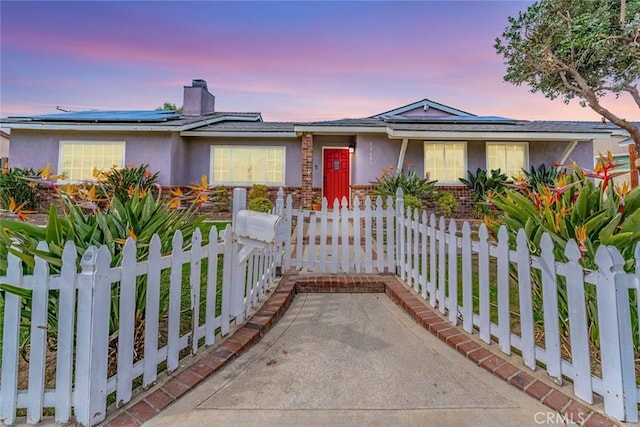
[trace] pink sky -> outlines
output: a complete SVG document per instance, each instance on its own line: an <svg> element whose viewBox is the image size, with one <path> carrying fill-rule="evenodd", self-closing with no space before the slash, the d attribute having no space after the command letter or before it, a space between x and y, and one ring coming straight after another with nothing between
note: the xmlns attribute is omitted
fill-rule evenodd
<svg viewBox="0 0 640 427"><path fill-rule="evenodd" d="M333 2L223 2L213 1L177 2L163 1L59 2L1 1L0 117L55 112L58 105L73 110L100 109L152 109L166 102L182 104L182 87L195 78L206 79L220 111L261 111L265 120L302 121L368 116L425 98L477 114L548 120L600 120L597 114L574 103L568 105L530 93L526 87L515 87L501 80L506 68L491 46L507 24L507 19L532 2L509 1ZM610 99L607 106L624 118L640 120L638 109L630 98Z"/></svg>

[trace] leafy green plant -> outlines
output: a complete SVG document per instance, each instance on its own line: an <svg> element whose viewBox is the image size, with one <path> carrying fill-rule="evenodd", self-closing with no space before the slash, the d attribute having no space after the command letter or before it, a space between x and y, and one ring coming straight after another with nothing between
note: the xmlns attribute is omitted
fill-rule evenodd
<svg viewBox="0 0 640 427"><path fill-rule="evenodd" d="M460 178L460 181L473 191L473 199L475 204L474 211L474 215L481 217L485 215L494 215L488 202L493 194L498 194L503 193L506 185L510 182L508 177L498 169L492 170L488 173L485 169L478 168L475 174L468 170L468 179Z"/></svg>
<svg viewBox="0 0 640 427"><path fill-rule="evenodd" d="M388 168L383 170L381 176L376 178L376 181L372 183L378 186L372 191L373 195L385 197L390 196L395 198L398 188L402 189L405 196L410 195L422 200L432 197L435 193L435 183L438 181L430 181L417 175L416 171L412 170L396 172L393 171L393 165Z"/></svg>
<svg viewBox="0 0 640 427"><path fill-rule="evenodd" d="M59 215L55 207L51 206L46 228L29 223L15 220L5 220L0 231L0 276L6 273L8 252L17 256L23 261L24 275L33 273L36 255L48 261L51 274L59 273L62 265L62 251L67 240L75 243L79 261L88 247L105 245L111 254L113 267L121 263L124 244L128 236L136 241L138 261L147 258L152 236L157 233L161 242L161 254L170 254L173 234L178 230L182 232L185 243L184 249L188 249L194 231L203 225L204 217L196 215L195 203L189 209L171 210L160 198L154 199L150 192L141 197L136 189L132 196L123 203L115 196L109 200L107 209L102 210L95 208L89 209L65 193L59 192L64 215ZM146 276L138 276L136 290L136 333L142 333L145 318L146 296ZM50 292L48 326L55 346L58 298L57 291ZM110 334L114 334L119 329L118 308L118 285L112 287ZM31 293L27 290L22 290L23 304L22 323L27 329L30 321ZM17 294L16 288L0 283L0 290ZM48 244L48 251L38 251L37 246L42 240ZM165 311L168 305L161 302L161 306ZM136 342L142 343L141 337L136 336Z"/></svg>
<svg viewBox="0 0 640 427"><path fill-rule="evenodd" d="M554 186L559 174L558 170L554 165L548 168L543 164L537 168L534 166L530 166L530 171L522 170L526 184L531 191L535 191L539 185Z"/></svg>
<svg viewBox="0 0 640 427"><path fill-rule="evenodd" d="M457 208L457 201L453 193L449 192L440 192L437 197L439 209L445 217L449 218L456 212Z"/></svg>
<svg viewBox="0 0 640 427"><path fill-rule="evenodd" d="M492 204L502 213L498 221L485 221L495 237L501 224L505 224L511 235L510 244L515 249L515 235L521 228L525 231L530 243L530 250L533 255L540 255L540 246L542 235L547 232L554 243L556 260L566 261L564 251L569 239L576 240L581 252L580 264L589 269L597 269L595 254L600 245L616 246L624 258L626 272L635 269L634 250L640 239L640 186L630 191L627 185L612 187L611 179L615 174L610 172L615 166L611 155L600 159L593 173L586 173L574 165L572 173L560 174L552 185L541 184L533 191L524 181L493 197ZM587 312L593 348L599 348L599 336L595 288L589 285L585 290ZM564 340L568 343L568 306L564 279L559 277L559 316ZM542 292L541 273L536 270L533 275L534 308L538 313L542 313ZM637 303L632 301L632 327L637 331L638 311ZM640 344L636 336L635 345L636 352L640 352ZM589 178L599 179L597 184Z"/></svg>
<svg viewBox="0 0 640 427"><path fill-rule="evenodd" d="M9 169L2 169L0 172L0 208L8 210L13 198L15 204L22 205L24 209L33 210L37 208L38 196L38 186L31 178L38 176L38 172L32 169L13 168Z"/></svg>
<svg viewBox="0 0 640 427"><path fill-rule="evenodd" d="M413 195L409 194L404 196L404 205L405 209L410 209L412 213L417 209L420 213L423 210L422 201L417 197ZM395 203L395 198L394 201Z"/></svg>
<svg viewBox="0 0 640 427"><path fill-rule="evenodd" d="M499 169L492 170L488 173L485 169L478 168L475 174L468 170L468 179L463 178L459 178L459 180L474 192L474 202L485 202L491 193L500 193L504 192L505 184L509 183L509 178Z"/></svg>
<svg viewBox="0 0 640 427"><path fill-rule="evenodd" d="M253 184L248 193L248 200L249 202L255 199L262 198L268 198L268 188L266 185L260 184Z"/></svg>
<svg viewBox="0 0 640 427"><path fill-rule="evenodd" d="M251 210L260 212L269 213L273 210L273 203L266 197L259 197L253 199L249 201L248 205L248 209Z"/></svg>
<svg viewBox="0 0 640 427"><path fill-rule="evenodd" d="M106 171L95 171L96 177L101 184L100 187L103 196L110 199L113 194L120 202L124 202L132 197L134 190L144 194L155 186L158 180L159 172L151 173L148 168L148 164L143 164L137 167L128 164L125 168L112 168Z"/></svg>

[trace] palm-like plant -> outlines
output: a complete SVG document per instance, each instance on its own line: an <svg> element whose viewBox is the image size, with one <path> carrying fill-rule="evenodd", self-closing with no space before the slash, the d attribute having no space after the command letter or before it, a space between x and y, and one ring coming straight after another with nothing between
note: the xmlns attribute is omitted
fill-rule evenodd
<svg viewBox="0 0 640 427"><path fill-rule="evenodd" d="M540 255L541 240L543 233L548 233L554 242L556 259L566 261L564 250L569 239L577 241L582 254L581 263L587 269L597 269L595 254L600 245L609 245L617 248L625 260L625 269L631 272L634 268L634 248L640 240L640 187L630 190L628 186L615 187L609 184L612 177L611 169L616 165L607 157L602 157L598 167L592 173L584 171L574 165L572 173L560 173L552 184L539 184L534 191L524 182L509 187L504 193L493 198L492 203L501 213L499 221L485 221L495 237L500 225L505 224L511 235L511 245L515 250L515 235L521 228L525 231L530 242L530 249L534 255ZM597 325L597 307L594 287L585 287L588 317L591 327L592 346L599 349L599 331ZM568 305L563 278L559 277L559 316L565 340L568 340ZM542 287L540 271L533 273L534 285L534 307L542 313ZM637 303L632 303L633 328L638 329ZM635 349L640 353L640 343L636 336ZM596 184L590 178L600 179Z"/></svg>
<svg viewBox="0 0 640 427"><path fill-rule="evenodd" d="M150 192L141 197L136 189L131 198L122 203L115 195L109 201L106 209L88 208L85 204L79 203L67 194L60 192L64 215L60 216L54 206L50 208L47 225L43 228L30 223L14 220L3 221L3 226L0 230L0 275L5 274L7 267L7 254L11 253L23 260L24 274L33 273L36 255L49 263L51 273L61 272L63 247L68 240L74 242L80 260L85 251L91 246L106 245L112 257L112 266L120 265L125 241L129 236L136 241L138 261L147 258L152 236L157 233L160 238L162 255L167 255L171 250L171 243L174 232L180 230L184 237L185 249L188 249L193 234L197 228L202 226L205 217L196 215L195 205L183 210L172 210L160 199L154 199ZM146 301L146 276L139 276L136 288L136 310L135 317L138 324L135 330L141 332L144 321ZM14 288L6 284L0 284L0 290L19 294L24 300L22 316L24 326L29 324L31 291ZM57 292L51 290L49 304L49 330L55 343L58 297ZM118 329L118 287L114 286L112 290L110 333L115 333ZM48 251L37 250L37 246L42 240L48 244ZM166 308L166 303L160 306Z"/></svg>

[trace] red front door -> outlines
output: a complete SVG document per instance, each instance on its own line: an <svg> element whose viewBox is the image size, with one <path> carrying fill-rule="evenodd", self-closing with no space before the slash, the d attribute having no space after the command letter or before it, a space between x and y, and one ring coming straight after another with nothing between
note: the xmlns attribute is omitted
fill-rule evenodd
<svg viewBox="0 0 640 427"><path fill-rule="evenodd" d="M350 177L349 148L341 149L325 149L323 154L324 176L323 196L327 198L329 207L333 207L334 198L338 198L341 201L344 196L349 203L349 185Z"/></svg>

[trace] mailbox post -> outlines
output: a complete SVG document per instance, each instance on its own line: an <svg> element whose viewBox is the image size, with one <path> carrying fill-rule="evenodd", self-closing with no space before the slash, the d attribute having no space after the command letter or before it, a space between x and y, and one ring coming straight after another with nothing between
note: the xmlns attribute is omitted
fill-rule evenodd
<svg viewBox="0 0 640 427"><path fill-rule="evenodd" d="M237 322L243 322L243 301L245 294L245 263L254 251L268 246L282 243L289 238L289 227L285 218L281 216L242 209L238 211L234 219L233 241L237 249L233 253L233 263L231 287L231 300L230 315L236 316Z"/></svg>

